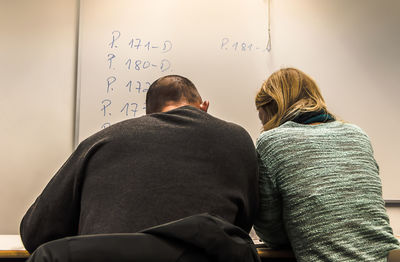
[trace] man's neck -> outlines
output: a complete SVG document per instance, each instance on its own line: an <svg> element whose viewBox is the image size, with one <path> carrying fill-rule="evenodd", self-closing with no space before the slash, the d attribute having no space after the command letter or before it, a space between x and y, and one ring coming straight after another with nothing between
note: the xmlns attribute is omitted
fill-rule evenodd
<svg viewBox="0 0 400 262"><path fill-rule="evenodd" d="M165 112L181 107L186 106L191 104L185 103L179 103L177 104L170 104L165 106L161 111L161 112Z"/></svg>

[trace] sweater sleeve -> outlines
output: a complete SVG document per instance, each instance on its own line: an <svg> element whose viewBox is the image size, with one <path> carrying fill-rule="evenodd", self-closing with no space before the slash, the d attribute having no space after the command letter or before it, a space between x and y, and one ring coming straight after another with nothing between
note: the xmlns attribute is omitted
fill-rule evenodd
<svg viewBox="0 0 400 262"><path fill-rule="evenodd" d="M282 200L274 182L271 177L265 164L261 157L259 155L259 181L260 203L260 209L257 218L256 217L254 228L258 235L263 241L267 245L272 248L280 248L290 245L284 226L282 214Z"/></svg>
<svg viewBox="0 0 400 262"><path fill-rule="evenodd" d="M83 179L84 171L90 157L100 143L90 146L83 142L75 151L50 181L40 195L26 213L23 218L20 225L20 232L22 241L27 251L31 253L43 243L60 238L77 234L79 221L80 207L80 191Z"/></svg>

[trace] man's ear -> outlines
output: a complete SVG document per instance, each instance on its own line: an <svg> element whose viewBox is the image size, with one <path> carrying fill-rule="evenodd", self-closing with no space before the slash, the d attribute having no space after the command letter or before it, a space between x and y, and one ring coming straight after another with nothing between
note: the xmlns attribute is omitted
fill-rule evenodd
<svg viewBox="0 0 400 262"><path fill-rule="evenodd" d="M203 101L200 105L200 109L205 112L207 112L209 106L209 102L210 101L207 100Z"/></svg>

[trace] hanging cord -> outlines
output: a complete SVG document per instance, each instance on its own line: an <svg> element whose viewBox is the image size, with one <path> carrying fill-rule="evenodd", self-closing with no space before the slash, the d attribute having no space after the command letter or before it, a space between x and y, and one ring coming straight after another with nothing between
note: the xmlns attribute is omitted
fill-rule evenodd
<svg viewBox="0 0 400 262"><path fill-rule="evenodd" d="M270 20L270 1L272 0L268 0L268 40L266 48L266 49L269 53L271 50L271 35Z"/></svg>

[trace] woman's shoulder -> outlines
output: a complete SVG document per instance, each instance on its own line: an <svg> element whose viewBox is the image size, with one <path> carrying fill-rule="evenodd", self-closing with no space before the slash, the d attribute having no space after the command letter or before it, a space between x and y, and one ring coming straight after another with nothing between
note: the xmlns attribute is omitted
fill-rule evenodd
<svg viewBox="0 0 400 262"><path fill-rule="evenodd" d="M281 135L287 135L287 133L282 130L281 127L281 126L265 131L261 132L261 133L257 139L256 144L257 145L267 143L268 141L272 141L281 137Z"/></svg>
<svg viewBox="0 0 400 262"><path fill-rule="evenodd" d="M367 134L362 128L355 124L341 121L334 121L335 127L338 132L338 133L342 133L345 137L352 138L354 138L353 139L358 137L362 139L370 140L368 135Z"/></svg>
<svg viewBox="0 0 400 262"><path fill-rule="evenodd" d="M289 121L278 127L262 132L258 138L256 143L257 147L264 145L264 146L272 143L287 142L292 140L296 141L303 138L312 139L313 137L328 136L334 135L335 138L342 137L361 137L369 140L368 136L364 130L357 125L351 123L340 121L334 121L326 123L315 125L309 125L301 124Z"/></svg>
<svg viewBox="0 0 400 262"><path fill-rule="evenodd" d="M278 127L265 131L262 132L259 136L256 142L256 145L257 149L267 148L271 148L280 147L282 143L283 144L288 144L289 141L299 136L298 132L300 131L296 128L288 127L286 123Z"/></svg>

